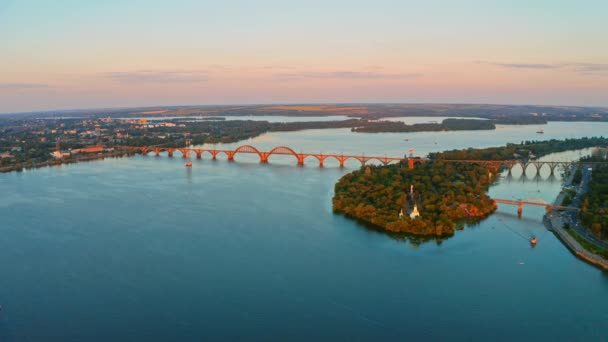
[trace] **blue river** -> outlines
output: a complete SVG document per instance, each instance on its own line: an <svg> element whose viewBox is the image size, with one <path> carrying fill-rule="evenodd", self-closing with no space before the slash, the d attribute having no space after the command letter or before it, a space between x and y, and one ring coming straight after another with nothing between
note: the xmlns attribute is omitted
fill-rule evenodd
<svg viewBox="0 0 608 342"><path fill-rule="evenodd" d="M472 340L600 341L608 339L608 275L574 257L541 223L543 209L525 207L522 219L517 218L515 207L501 206L495 214L478 224L466 227L447 240L421 243L371 230L330 210L334 184L343 175L359 167L353 160L342 170L328 160L322 169L310 158L303 168L290 156L272 156L269 164L259 164L253 155L238 155L235 162L193 159L193 168L186 169L182 158L155 157L151 154L31 170L0 175L0 341L194 341L219 340ZM608 124L553 123L543 126L545 134L540 137L533 126L499 127L497 131L396 134L358 134L339 129L267 134L225 147L251 144L262 149L286 144L299 151L403 155L412 147L417 155L453 148L492 146L525 140L601 135L608 132ZM504 176L489 192L495 198L540 198L551 202L561 188L561 176L550 177L545 168L538 179L515 169L513 177ZM586 150L546 156L545 160L569 160L590 152ZM540 240L533 249L526 239L533 234Z"/></svg>

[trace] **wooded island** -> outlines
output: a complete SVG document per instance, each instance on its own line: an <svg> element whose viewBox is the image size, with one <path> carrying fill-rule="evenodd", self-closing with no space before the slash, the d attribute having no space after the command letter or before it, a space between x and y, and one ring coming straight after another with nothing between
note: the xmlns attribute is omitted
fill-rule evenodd
<svg viewBox="0 0 608 342"><path fill-rule="evenodd" d="M417 235L438 236L452 235L460 221L478 220L491 214L496 208L494 202L486 193L496 176L486 168L477 164L459 163L449 163L438 161L419 165L410 170L400 165L378 166L370 166L346 175L336 184L333 205L334 211L392 232L403 232ZM421 216L411 218L410 214L416 209Z"/></svg>
<svg viewBox="0 0 608 342"><path fill-rule="evenodd" d="M486 193L500 171L497 166L455 161L459 160L516 160L525 161L552 153L591 147L608 145L608 139L601 137L540 141L530 141L498 147L446 151L429 154L429 160L409 170L405 165L369 166L343 176L335 186L333 205L334 212L343 214L387 231L438 237L452 235L461 223L470 222L484 218L496 210L496 205ZM592 220L585 216L584 222ZM587 198L595 198L591 195Z"/></svg>

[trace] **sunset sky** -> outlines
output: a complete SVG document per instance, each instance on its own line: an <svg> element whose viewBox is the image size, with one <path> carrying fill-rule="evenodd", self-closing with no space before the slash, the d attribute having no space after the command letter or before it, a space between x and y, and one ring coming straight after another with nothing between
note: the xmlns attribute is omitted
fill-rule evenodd
<svg viewBox="0 0 608 342"><path fill-rule="evenodd" d="M550 1L465 1L312 1L179 1L0 0L0 113L28 111L84 108L171 105L276 103L425 102L458 103L545 104L608 106L608 0Z"/></svg>

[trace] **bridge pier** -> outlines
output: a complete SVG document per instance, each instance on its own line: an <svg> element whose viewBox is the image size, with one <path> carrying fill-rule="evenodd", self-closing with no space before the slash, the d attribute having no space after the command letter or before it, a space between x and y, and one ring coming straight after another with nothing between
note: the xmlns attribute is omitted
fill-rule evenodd
<svg viewBox="0 0 608 342"><path fill-rule="evenodd" d="M318 158L319 162L319 167L321 167L321 169L324 165L324 161L326 158L326 157L322 155Z"/></svg>
<svg viewBox="0 0 608 342"><path fill-rule="evenodd" d="M297 155L298 166L304 166L304 156L302 155Z"/></svg>
<svg viewBox="0 0 608 342"><path fill-rule="evenodd" d="M173 157L173 155L174 149L168 149L167 152L168 150L168 155L169 157Z"/></svg>
<svg viewBox="0 0 608 342"><path fill-rule="evenodd" d="M550 173L551 171L550 175L555 175L555 171L558 166L558 164L553 164L550 169Z"/></svg>
<svg viewBox="0 0 608 342"><path fill-rule="evenodd" d="M196 152L196 157L197 159L201 159L202 157L202 151L198 150L194 152Z"/></svg>
<svg viewBox="0 0 608 342"><path fill-rule="evenodd" d="M268 161L269 155L266 153L260 153L259 158L260 156L260 163L268 163Z"/></svg>
<svg viewBox="0 0 608 342"><path fill-rule="evenodd" d="M212 160L216 160L217 152L218 154L217 150L212 150L210 151L212 155Z"/></svg>
<svg viewBox="0 0 608 342"><path fill-rule="evenodd" d="M156 148L155 149L155 156L158 157L160 156L160 149Z"/></svg>
<svg viewBox="0 0 608 342"><path fill-rule="evenodd" d="M523 203L519 202L521 203L518 203L517 213L519 218L523 217L522 216L523 208Z"/></svg>

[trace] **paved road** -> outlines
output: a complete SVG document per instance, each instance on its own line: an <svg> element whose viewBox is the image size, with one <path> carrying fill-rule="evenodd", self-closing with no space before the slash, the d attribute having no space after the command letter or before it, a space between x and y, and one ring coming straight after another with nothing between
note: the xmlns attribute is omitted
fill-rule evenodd
<svg viewBox="0 0 608 342"><path fill-rule="evenodd" d="M548 218L550 223L552 227L553 232L562 240L575 255L585 260L606 270L608 270L608 260L607 260L584 249L563 227L563 220L559 215L555 215L551 214Z"/></svg>
<svg viewBox="0 0 608 342"><path fill-rule="evenodd" d="M586 240L591 243L608 250L608 243L599 239L594 236L586 229L581 224L578 216L578 212L572 211L561 213L564 223L568 223L572 229ZM588 191L589 183L591 179L592 171L589 166L583 164L582 171L582 180L580 186L578 186L576 195L572 201L571 206L576 207L580 207L582 202L582 195Z"/></svg>

